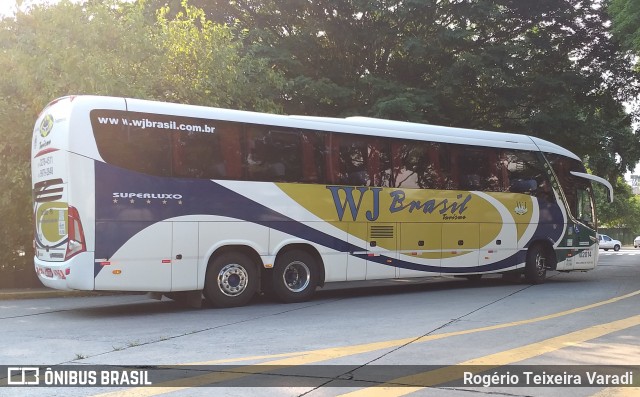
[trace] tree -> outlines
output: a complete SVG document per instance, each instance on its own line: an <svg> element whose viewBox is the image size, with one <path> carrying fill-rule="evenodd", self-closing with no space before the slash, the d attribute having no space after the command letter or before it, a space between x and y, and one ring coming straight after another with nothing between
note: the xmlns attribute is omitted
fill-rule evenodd
<svg viewBox="0 0 640 397"><path fill-rule="evenodd" d="M0 81L0 218L3 226L0 230L0 264L12 263L14 249L30 249L33 236L30 171L30 146L33 124L38 114L51 99L72 94L86 94L124 96L245 109L276 112L281 109L275 100L281 97L283 81L264 59L259 59L242 50L244 44L229 26L212 23L197 9L184 3L182 9L170 16L166 8L156 16L145 8L145 2L91 1L84 4L76 4L65 0L55 5L33 7L15 17L0 20L0 66L6 75ZM20 266L30 267L31 251Z"/></svg>
<svg viewBox="0 0 640 397"><path fill-rule="evenodd" d="M621 177L616 180L614 187L616 197L613 203L608 202L608 193L604 188L599 187L595 189L595 193L598 222L599 227L623 228L628 228L634 231L640 230L640 197L633 194L631 188L624 179Z"/></svg>
<svg viewBox="0 0 640 397"><path fill-rule="evenodd" d="M612 29L614 34L622 43L625 48L633 52L640 57L640 2L633 0L610 0L609 8L608 10L612 18ZM636 66L640 69L640 63Z"/></svg>
<svg viewBox="0 0 640 397"><path fill-rule="evenodd" d="M270 59L289 81L284 109L289 113L334 116L362 115L462 127L525 133L543 138L569 148L588 161L594 171L613 180L640 160L640 141L631 128L631 119L624 111L622 102L638 95L638 74L633 72L631 61L611 37L606 11L597 0L546 0L531 2L508 0L403 0L255 0L235 1L216 0L199 2L213 20L234 21L237 28L248 31L246 50Z"/></svg>

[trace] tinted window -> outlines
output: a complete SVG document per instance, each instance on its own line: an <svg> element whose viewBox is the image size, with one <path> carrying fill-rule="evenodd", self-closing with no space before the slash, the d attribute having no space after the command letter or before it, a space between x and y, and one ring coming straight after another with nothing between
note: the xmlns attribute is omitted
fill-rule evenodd
<svg viewBox="0 0 640 397"><path fill-rule="evenodd" d="M453 145L451 151L451 162L453 170L450 180L457 189L466 190L491 191L500 191L500 184L499 177L503 175L499 173L498 165L499 149L482 147L477 147L462 145Z"/></svg>
<svg viewBox="0 0 640 397"><path fill-rule="evenodd" d="M392 153L393 170L391 174L389 186L402 188L435 189L444 189L444 182L442 168L441 168L442 145L438 143L424 142L401 141L392 143Z"/></svg>
<svg viewBox="0 0 640 397"><path fill-rule="evenodd" d="M577 209L577 191L579 187L584 187L586 179L576 177L571 174L570 171L582 172L586 172L584 166L580 161L555 154L545 154L550 163L564 192L566 198L571 209Z"/></svg>
<svg viewBox="0 0 640 397"><path fill-rule="evenodd" d="M172 134L171 129L146 128L147 118L139 114L133 114L134 118L128 117L127 112L93 110L91 114L91 119L99 152L105 161L118 166L153 175L166 176L171 175L171 156ZM157 122L163 122L167 120L167 116L159 117ZM137 123L134 127L133 120Z"/></svg>
<svg viewBox="0 0 640 397"><path fill-rule="evenodd" d="M246 169L246 178L250 180L261 181L290 182L300 182L302 178L302 136L298 131L285 129L273 130L266 126L248 126L245 143L246 147L244 161Z"/></svg>
<svg viewBox="0 0 640 397"><path fill-rule="evenodd" d="M142 173L170 177L334 184L361 186L380 186L413 189L446 189L514 192L529 194L548 199L553 197L540 153L494 148L333 133L174 116L107 110L93 110L90 115L99 152L108 163ZM565 169L579 166L558 155L554 166L562 183L577 183ZM566 194L578 212L577 192Z"/></svg>
<svg viewBox="0 0 640 397"><path fill-rule="evenodd" d="M544 159L540 153L512 150L504 150L501 157L502 166L504 167L506 177L505 181L506 190L512 192L529 194L537 197L542 200L549 201L553 200L553 193L547 169L544 166Z"/></svg>

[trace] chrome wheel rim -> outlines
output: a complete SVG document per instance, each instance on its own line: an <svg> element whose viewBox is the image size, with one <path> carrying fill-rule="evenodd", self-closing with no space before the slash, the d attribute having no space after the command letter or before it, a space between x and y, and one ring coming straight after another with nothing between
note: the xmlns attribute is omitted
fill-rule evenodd
<svg viewBox="0 0 640 397"><path fill-rule="evenodd" d="M242 294L247 287L249 279L248 274L245 268L238 264L228 264L221 269L218 275L218 285L220 290L224 295L232 297Z"/></svg>
<svg viewBox="0 0 640 397"><path fill-rule="evenodd" d="M283 280L284 284L289 291L296 293L303 291L309 286L311 273L309 267L303 262L299 261L295 261L288 264L285 268L283 274Z"/></svg>
<svg viewBox="0 0 640 397"><path fill-rule="evenodd" d="M545 256L539 253L536 255L535 262L535 268L538 275L540 276L544 275L544 274L546 270L546 261Z"/></svg>

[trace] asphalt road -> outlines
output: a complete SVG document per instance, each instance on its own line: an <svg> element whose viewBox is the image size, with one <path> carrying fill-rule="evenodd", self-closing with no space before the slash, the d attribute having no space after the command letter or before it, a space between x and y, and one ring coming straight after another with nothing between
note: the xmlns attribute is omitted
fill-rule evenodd
<svg viewBox="0 0 640 397"><path fill-rule="evenodd" d="M72 371L102 371L106 365L162 366L170 371L159 377L157 368L142 368L151 372L153 387L0 387L0 396L197 396L201 395L234 396L272 395L277 396L476 396L480 394L519 396L613 396L640 395L640 250L626 249L601 253L599 268L588 273L549 273L547 282L538 286L506 282L495 276L473 282L462 279L438 278L420 282L400 280L334 286L320 291L311 302L283 305L259 297L247 307L228 309L189 309L170 301L153 301L142 295L125 295L0 301L0 366L41 367L40 379L44 379L44 368L65 365ZM586 386L586 371L621 375L631 367L634 387L620 387L614 384ZM490 379L482 374L502 374L502 379L488 387L482 385ZM0 367L0 384L7 384L7 368ZM514 375L527 383L513 386ZM561 373L558 379L549 376L554 371ZM538 374L543 387L535 387ZM574 376L579 376L583 383L577 386ZM462 377L466 371L471 374L467 382ZM170 379L183 378L182 384ZM267 373L258 377L251 372Z"/></svg>

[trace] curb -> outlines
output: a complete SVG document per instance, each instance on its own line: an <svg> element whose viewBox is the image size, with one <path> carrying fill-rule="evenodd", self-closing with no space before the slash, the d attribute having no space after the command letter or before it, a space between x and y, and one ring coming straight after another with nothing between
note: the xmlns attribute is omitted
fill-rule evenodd
<svg viewBox="0 0 640 397"><path fill-rule="evenodd" d="M42 288L38 288L36 289L19 289L11 290L13 289L4 290L0 289L0 301L7 300L39 299L73 297L92 297L114 295L122 294L122 292L103 291L101 292L76 290L58 290Z"/></svg>

